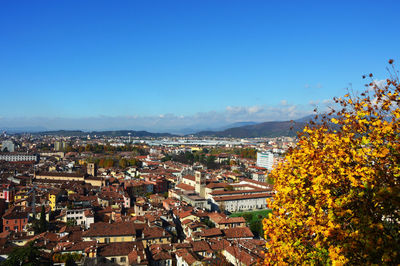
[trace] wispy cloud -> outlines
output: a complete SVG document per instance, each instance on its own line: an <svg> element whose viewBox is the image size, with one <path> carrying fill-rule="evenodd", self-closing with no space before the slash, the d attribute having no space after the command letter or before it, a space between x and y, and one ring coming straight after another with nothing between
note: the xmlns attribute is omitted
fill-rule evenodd
<svg viewBox="0 0 400 266"><path fill-rule="evenodd" d="M249 121L260 122L296 119L307 115L311 113L311 107L290 104L286 100L282 100L279 105L271 106L266 105L244 106L228 106L222 111L212 111L196 113L192 115L163 114L151 116L140 116L136 115L118 116L102 116L94 117L74 118L56 117L58 118L40 117L26 117L0 118L0 128L42 127L48 129L71 129L94 130L121 129L146 130L154 132L177 132L186 128L199 129L203 129L219 127L237 122Z"/></svg>

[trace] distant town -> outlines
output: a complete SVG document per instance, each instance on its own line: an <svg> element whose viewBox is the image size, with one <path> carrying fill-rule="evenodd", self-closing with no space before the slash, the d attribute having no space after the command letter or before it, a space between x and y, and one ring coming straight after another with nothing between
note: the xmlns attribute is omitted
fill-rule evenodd
<svg viewBox="0 0 400 266"><path fill-rule="evenodd" d="M1 136L0 170L1 184L0 196L1 232L0 258L5 261L16 247L35 249L40 254L39 259L41 264L69 265L255 265L262 262L264 258L265 241L261 222L269 213L266 200L274 196L274 185L268 174L296 141L295 137L256 138L172 137L105 136L93 134L74 136L15 134L3 132Z"/></svg>

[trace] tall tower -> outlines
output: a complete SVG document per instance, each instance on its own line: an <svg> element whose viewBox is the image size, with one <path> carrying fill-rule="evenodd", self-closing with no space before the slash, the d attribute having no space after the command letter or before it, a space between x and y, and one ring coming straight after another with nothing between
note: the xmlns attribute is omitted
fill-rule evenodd
<svg viewBox="0 0 400 266"><path fill-rule="evenodd" d="M92 176L97 176L97 167L95 163L88 163L87 166L87 174L88 174Z"/></svg>
<svg viewBox="0 0 400 266"><path fill-rule="evenodd" d="M205 191L206 179L202 172L200 171L195 171L195 182L196 182L195 186L195 190L200 196L204 198L205 196Z"/></svg>

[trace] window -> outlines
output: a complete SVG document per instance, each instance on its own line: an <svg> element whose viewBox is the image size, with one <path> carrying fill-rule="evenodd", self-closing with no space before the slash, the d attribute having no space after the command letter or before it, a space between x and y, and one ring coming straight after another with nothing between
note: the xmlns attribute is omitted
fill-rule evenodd
<svg viewBox="0 0 400 266"><path fill-rule="evenodd" d="M120 262L126 262L126 257L121 257L120 260Z"/></svg>
<svg viewBox="0 0 400 266"><path fill-rule="evenodd" d="M14 226L14 230L18 230L18 226Z"/></svg>
<svg viewBox="0 0 400 266"><path fill-rule="evenodd" d="M116 258L111 258L111 262L115 263L116 262Z"/></svg>

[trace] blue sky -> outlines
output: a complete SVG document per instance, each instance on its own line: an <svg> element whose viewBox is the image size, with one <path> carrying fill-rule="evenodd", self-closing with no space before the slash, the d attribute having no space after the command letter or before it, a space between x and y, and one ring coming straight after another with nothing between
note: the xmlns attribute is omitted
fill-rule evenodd
<svg viewBox="0 0 400 266"><path fill-rule="evenodd" d="M267 121L297 118L309 113L315 104L321 107L333 97L345 94L345 88L351 83L354 89L362 88L361 74L373 72L378 79L386 77L387 59L392 58L399 62L400 23L397 17L400 5L397 1L205 1L42 1L0 1L0 88L2 99L0 106L0 127L42 126L50 129L59 128L103 129L112 128L148 129L154 131L187 127L209 127L240 121Z"/></svg>

